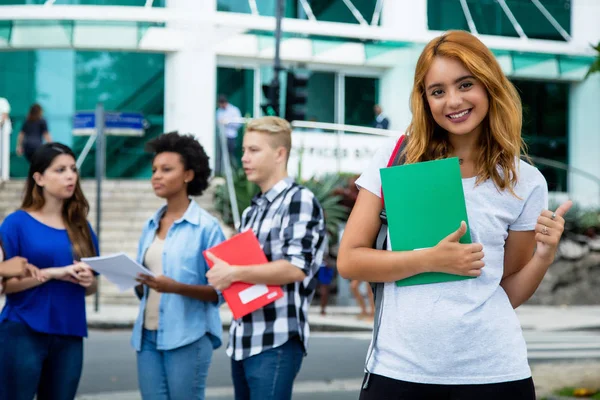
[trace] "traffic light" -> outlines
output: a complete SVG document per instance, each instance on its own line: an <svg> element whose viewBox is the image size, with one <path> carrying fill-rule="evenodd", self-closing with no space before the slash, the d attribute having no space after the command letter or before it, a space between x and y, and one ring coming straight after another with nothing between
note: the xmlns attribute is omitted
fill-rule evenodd
<svg viewBox="0 0 600 400"><path fill-rule="evenodd" d="M308 76L302 75L298 75L292 72L288 72L287 75L286 102L285 118L289 121L298 120L305 120L306 118L308 93L307 90Z"/></svg>
<svg viewBox="0 0 600 400"><path fill-rule="evenodd" d="M266 102L261 104L261 108L264 115L269 116L279 116L279 108L280 89L279 82L274 80L269 84L263 84L262 87L263 94Z"/></svg>

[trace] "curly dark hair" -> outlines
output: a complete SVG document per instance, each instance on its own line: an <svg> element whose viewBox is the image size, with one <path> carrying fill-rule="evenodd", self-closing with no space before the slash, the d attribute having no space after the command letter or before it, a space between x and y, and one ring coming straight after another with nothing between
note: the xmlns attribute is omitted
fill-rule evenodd
<svg viewBox="0 0 600 400"><path fill-rule="evenodd" d="M188 183L187 190L188 195L197 196L201 195L208 186L208 182L211 172L209 165L209 158L201 144L191 135L181 135L176 131L165 133L146 143L146 151L157 155L164 152L171 152L178 153L181 157L185 170L192 170L194 173L194 179Z"/></svg>

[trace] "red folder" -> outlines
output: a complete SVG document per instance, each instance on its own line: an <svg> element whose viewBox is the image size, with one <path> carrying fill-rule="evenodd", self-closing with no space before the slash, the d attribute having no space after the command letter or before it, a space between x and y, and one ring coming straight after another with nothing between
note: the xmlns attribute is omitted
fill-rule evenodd
<svg viewBox="0 0 600 400"><path fill-rule="evenodd" d="M238 319L275 301L283 296L283 289L279 286L256 284L252 284L241 282L235 282L228 288L223 291L223 295L233 314L234 319ZM208 264L211 269L214 263L206 256L206 252L210 252L220 259L232 265L240 267L251 265L264 264L268 261L261 247L257 238L251 229L249 229L203 252L203 254Z"/></svg>

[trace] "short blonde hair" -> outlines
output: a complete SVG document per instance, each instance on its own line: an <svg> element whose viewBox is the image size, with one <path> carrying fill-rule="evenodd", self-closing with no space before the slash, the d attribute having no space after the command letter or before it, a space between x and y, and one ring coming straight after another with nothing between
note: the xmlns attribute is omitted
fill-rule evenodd
<svg viewBox="0 0 600 400"><path fill-rule="evenodd" d="M286 149L288 158L291 150L291 136L292 128L288 121L279 117L271 116L266 116L264 117L256 118L247 123L245 130L245 132L253 131L268 134L271 139L271 142L274 147L282 146Z"/></svg>

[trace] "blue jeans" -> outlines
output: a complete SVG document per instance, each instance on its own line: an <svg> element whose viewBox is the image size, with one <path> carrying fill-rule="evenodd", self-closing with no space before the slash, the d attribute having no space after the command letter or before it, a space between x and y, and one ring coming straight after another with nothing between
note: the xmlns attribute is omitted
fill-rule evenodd
<svg viewBox="0 0 600 400"><path fill-rule="evenodd" d="M143 400L204 400L207 375L213 352L213 347L210 338L206 335L194 342L176 349L163 351L156 348L157 332L143 329L142 348L137 354L138 381Z"/></svg>
<svg viewBox="0 0 600 400"><path fill-rule="evenodd" d="M0 325L0 378L2 382L0 386L0 399L23 400L31 400L37 395L37 400L73 400L76 394L81 375L83 362L83 341L81 337L56 335L36 332L23 323L5 320Z"/></svg>
<svg viewBox="0 0 600 400"><path fill-rule="evenodd" d="M301 367L304 355L303 345L298 338L293 338L281 346L263 352L240 361L232 360L232 375L236 400L288 400L292 398L292 390L294 380Z"/></svg>

